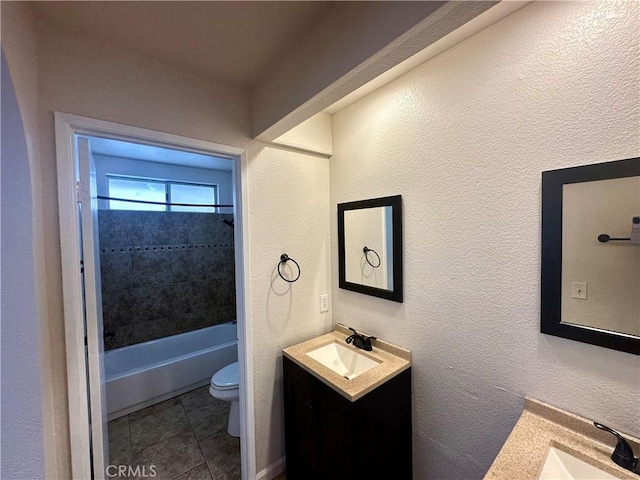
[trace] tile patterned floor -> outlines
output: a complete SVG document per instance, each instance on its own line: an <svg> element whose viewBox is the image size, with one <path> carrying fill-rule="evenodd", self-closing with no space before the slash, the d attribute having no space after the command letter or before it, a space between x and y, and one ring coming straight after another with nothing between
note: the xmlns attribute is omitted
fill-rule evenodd
<svg viewBox="0 0 640 480"><path fill-rule="evenodd" d="M151 465L155 466L155 480L233 480L240 479L240 439L229 436L226 431L229 404L211 397L208 391L208 385L192 391L109 422L109 453L111 465L128 465L140 467L139 473L149 473ZM145 478L142 476L125 478Z"/></svg>

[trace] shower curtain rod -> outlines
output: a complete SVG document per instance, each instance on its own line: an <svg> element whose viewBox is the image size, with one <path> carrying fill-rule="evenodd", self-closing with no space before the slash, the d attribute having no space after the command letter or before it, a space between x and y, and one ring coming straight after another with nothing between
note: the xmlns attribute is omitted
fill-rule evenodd
<svg viewBox="0 0 640 480"><path fill-rule="evenodd" d="M161 202L138 200L128 199L122 198L118 198L98 195L96 199L103 200L109 200L139 203L156 205L171 206L203 207L225 207L232 208L234 204L203 204L181 203L173 203Z"/></svg>

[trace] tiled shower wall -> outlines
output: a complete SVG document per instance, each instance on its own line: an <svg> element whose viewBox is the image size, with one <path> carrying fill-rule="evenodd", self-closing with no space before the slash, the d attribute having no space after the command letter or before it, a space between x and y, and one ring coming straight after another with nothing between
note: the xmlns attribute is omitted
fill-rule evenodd
<svg viewBox="0 0 640 480"><path fill-rule="evenodd" d="M223 223L223 219L232 220L234 215L205 213L100 210L98 217L99 229L105 349L111 349L147 341L230 321L236 320L233 228Z"/></svg>

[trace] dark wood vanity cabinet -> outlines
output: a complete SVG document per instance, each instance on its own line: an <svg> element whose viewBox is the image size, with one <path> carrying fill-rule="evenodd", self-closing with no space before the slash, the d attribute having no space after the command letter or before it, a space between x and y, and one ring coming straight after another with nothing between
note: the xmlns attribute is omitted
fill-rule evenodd
<svg viewBox="0 0 640 480"><path fill-rule="evenodd" d="M286 467L287 480L390 479L397 480L412 479L411 381L410 369L402 372L354 402L348 400L285 356L283 360L284 376Z"/></svg>

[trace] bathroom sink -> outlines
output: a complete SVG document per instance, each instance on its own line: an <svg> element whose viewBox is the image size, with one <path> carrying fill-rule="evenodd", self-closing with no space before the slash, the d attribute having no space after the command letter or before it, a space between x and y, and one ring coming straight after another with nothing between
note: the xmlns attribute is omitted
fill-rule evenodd
<svg viewBox="0 0 640 480"><path fill-rule="evenodd" d="M539 480L583 480L591 479L606 480L618 478L564 451L551 446L547 454L540 473L538 477Z"/></svg>
<svg viewBox="0 0 640 480"><path fill-rule="evenodd" d="M326 367L347 379L351 380L381 363L342 345L337 342L333 342L308 352L306 354Z"/></svg>

